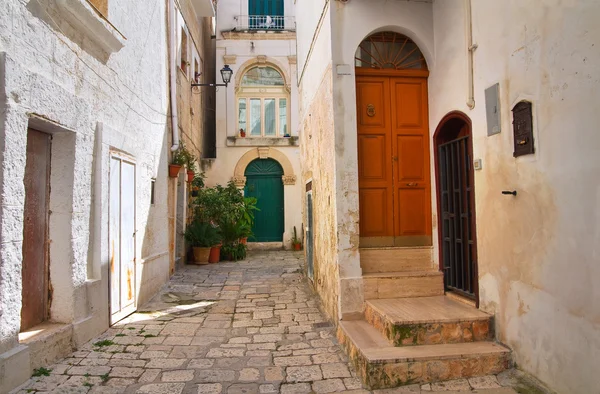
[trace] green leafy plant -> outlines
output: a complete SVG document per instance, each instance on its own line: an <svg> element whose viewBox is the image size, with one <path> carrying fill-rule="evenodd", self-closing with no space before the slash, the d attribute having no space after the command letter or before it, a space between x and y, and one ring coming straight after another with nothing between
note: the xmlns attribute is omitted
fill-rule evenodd
<svg viewBox="0 0 600 394"><path fill-rule="evenodd" d="M88 387L93 387L93 384L87 381L83 383L83 386Z"/></svg>
<svg viewBox="0 0 600 394"><path fill-rule="evenodd" d="M95 343L92 345L99 347L105 347L110 346L116 344L111 340L103 340Z"/></svg>
<svg viewBox="0 0 600 394"><path fill-rule="evenodd" d="M224 223L234 223L240 220L244 214L245 208L244 198L241 192L233 182L229 182L227 186L218 185L210 188L200 188L198 196L194 198L192 202L195 219L205 222L220 226Z"/></svg>
<svg viewBox="0 0 600 394"><path fill-rule="evenodd" d="M226 260L228 259L234 261L242 260L246 258L247 252L246 245L238 242L234 244L224 245L221 249L221 253L222 259Z"/></svg>
<svg viewBox="0 0 600 394"><path fill-rule="evenodd" d="M184 236L186 240L190 246L195 247L211 247L218 244L220 241L220 237L217 229L207 222L194 221L187 226Z"/></svg>
<svg viewBox="0 0 600 394"><path fill-rule="evenodd" d="M301 244L301 240L297 237L297 233L296 226L293 227L293 232L292 243L293 245L297 245Z"/></svg>
<svg viewBox="0 0 600 394"><path fill-rule="evenodd" d="M48 369L44 367L39 367L41 368L34 369L32 376L33 377L46 376L50 376L51 369Z"/></svg>
<svg viewBox="0 0 600 394"><path fill-rule="evenodd" d="M172 164L182 166L186 164L187 160L187 151L183 145L184 144L181 144L176 151L173 152L172 157Z"/></svg>
<svg viewBox="0 0 600 394"><path fill-rule="evenodd" d="M107 373L100 376L100 377L103 383L104 382L105 382L109 380L109 374Z"/></svg>
<svg viewBox="0 0 600 394"><path fill-rule="evenodd" d="M244 197L244 208L243 213L241 219L242 223L247 224L251 229L254 224L255 212L261 210L257 206L258 200L254 197Z"/></svg>

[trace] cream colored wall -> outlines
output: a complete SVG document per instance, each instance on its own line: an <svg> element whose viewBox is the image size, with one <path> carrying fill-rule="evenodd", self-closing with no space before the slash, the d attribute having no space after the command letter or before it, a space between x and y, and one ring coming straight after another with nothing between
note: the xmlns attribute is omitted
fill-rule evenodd
<svg viewBox="0 0 600 394"><path fill-rule="evenodd" d="M447 111L462 110L473 120L474 156L483 160L483 169L475 173L476 206L481 309L495 313L497 338L511 347L518 366L532 373L560 393L590 393L598 390L597 367L600 363L600 291L593 281L600 276L597 247L600 243L599 199L600 169L600 137L597 132L600 79L598 75L600 28L597 23L600 13L600 3L593 1L496 2L492 1L473 1L474 42L479 46L474 54L475 84L475 109L471 111L466 108L467 90L465 31L463 0L437 1L434 6L436 62L430 76L430 109L432 130ZM532 101L534 113L535 154L513 159L512 107L522 99ZM487 137L484 89L500 82L501 134ZM502 190L517 190L518 197L500 195Z"/></svg>
<svg viewBox="0 0 600 394"><path fill-rule="evenodd" d="M230 30L235 26L233 17L247 14L247 1L237 0L227 0L218 2L216 57L216 83L222 83L220 71L226 63L234 72L232 80L228 87L219 87L216 92L216 144L217 150L216 159L204 160L203 165L206 175L207 185L224 184L232 180L236 166L244 154L250 151L256 151L259 146L234 146L228 145L227 138L237 136L236 88L243 73L254 64L258 64L259 59L264 59L265 63L280 70L289 89L289 114L288 123L291 136L298 137L298 91L296 69L296 47L294 35L285 35L291 39L224 39L221 32ZM284 146L270 146L270 149L278 151L285 155L291 164L296 181L293 185L284 185L284 233L283 240L285 248L290 248L294 225L300 235L303 226L302 215L302 203L303 185L301 179L300 150L298 146L282 145ZM293 15L293 4L288 0L285 4L285 15ZM286 138L277 138L287 144L290 140ZM265 34L256 33L260 36L267 38ZM249 142L250 138L246 137L245 142Z"/></svg>

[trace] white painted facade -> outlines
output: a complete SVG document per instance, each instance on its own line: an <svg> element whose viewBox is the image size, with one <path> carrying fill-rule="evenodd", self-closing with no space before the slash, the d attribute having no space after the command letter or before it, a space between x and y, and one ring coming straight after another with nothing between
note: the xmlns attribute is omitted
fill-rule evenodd
<svg viewBox="0 0 600 394"><path fill-rule="evenodd" d="M357 133L354 55L359 42L376 31L396 31L416 41L428 64L430 139L444 115L459 110L472 120L474 159L482 159L482 169L475 172L475 185L480 308L495 315L497 339L511 347L517 367L531 373L558 392L580 393L597 391L596 367L600 362L599 294L592 279L599 276L597 260L598 231L599 137L596 133L600 58L600 30L595 22L600 16L600 3L592 0L527 2L472 1L474 92L474 109L469 108L469 68L467 0L411 1L351 0L347 2L314 0L298 2L298 50L303 156L303 181L315 177L318 163L331 159L335 177L322 177L323 184L314 189L315 209L322 209L321 217L332 216L336 230L336 248L316 249L315 268L340 275L333 288L316 286L327 306L329 293L335 294L337 302L329 311L336 317L362 311L363 298L358 237ZM533 103L535 154L513 158L512 108L523 99ZM332 100L331 120L335 134L334 153L309 140L324 138L311 116L313 103ZM500 83L501 133L488 137L484 90L495 83ZM432 183L434 257L438 257L436 189ZM320 81L332 78L331 96L323 99L317 96ZM317 232L314 246L327 245L328 232ZM517 197L500 194L504 190L518 190ZM432 180L435 176L434 151L431 155ZM331 195L330 203L322 196L319 204L319 192ZM325 156L320 162L312 156Z"/></svg>
<svg viewBox="0 0 600 394"><path fill-rule="evenodd" d="M32 1L5 0L0 8L0 392L7 392L30 377L33 369L53 362L108 328L111 314L109 298L110 267L114 257L109 240L109 197L111 193L111 158L117 157L135 165L132 179L126 180L122 193L135 193L130 209L134 211L126 236L131 238L134 271L124 284L134 295L133 309L153 296L168 279L174 259L170 234L175 234L173 219L176 209L173 197L177 192L177 180L168 177L172 136L170 126L167 15L167 1L109 1L106 18L86 0ZM24 182L28 127L52 135L48 232L50 300L49 320L31 332L20 335L25 191Z"/></svg>
<svg viewBox="0 0 600 394"><path fill-rule="evenodd" d="M217 10L216 69L215 81L222 84L220 71L227 63L233 71L233 78L228 87L218 87L216 94L216 158L203 161L203 167L206 172L208 186L227 183L233 179L239 187L245 186L244 171L248 163L247 158L267 157L278 161L284 169L284 225L283 246L290 248L294 225L302 234L302 187L298 181L301 170L298 140L298 93L296 59L295 19L295 5L293 0L283 0L285 28L280 31L247 30L248 0L219 0ZM242 78L245 72L256 66L266 66L274 68L280 72L284 79L288 102L287 111L287 129L291 137L286 139L282 136L257 138L251 137L249 132L245 138L241 138L238 128L237 100ZM276 157L284 157L281 161Z"/></svg>

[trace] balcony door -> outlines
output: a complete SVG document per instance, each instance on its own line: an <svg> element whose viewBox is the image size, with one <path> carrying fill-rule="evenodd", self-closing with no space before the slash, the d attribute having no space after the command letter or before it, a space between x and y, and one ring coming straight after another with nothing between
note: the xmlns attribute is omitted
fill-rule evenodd
<svg viewBox="0 0 600 394"><path fill-rule="evenodd" d="M266 30L282 30L284 27L284 0L249 0L249 25L250 29L259 30L265 29Z"/></svg>
<svg viewBox="0 0 600 394"><path fill-rule="evenodd" d="M284 0L249 0L249 15L262 16L284 16Z"/></svg>

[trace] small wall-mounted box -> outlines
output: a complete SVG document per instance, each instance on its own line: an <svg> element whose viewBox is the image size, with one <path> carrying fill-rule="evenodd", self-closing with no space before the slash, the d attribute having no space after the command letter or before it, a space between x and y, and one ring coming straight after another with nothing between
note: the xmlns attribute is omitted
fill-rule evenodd
<svg viewBox="0 0 600 394"><path fill-rule="evenodd" d="M487 121L487 135L490 136L501 132L501 119L500 112L499 89L499 84L497 83L490 87L485 90L486 117Z"/></svg>
<svg viewBox="0 0 600 394"><path fill-rule="evenodd" d="M532 105L531 102L525 101L521 101L512 108L513 118L514 150L513 155L515 157L535 153L533 134L532 109Z"/></svg>

